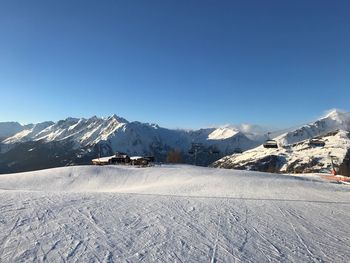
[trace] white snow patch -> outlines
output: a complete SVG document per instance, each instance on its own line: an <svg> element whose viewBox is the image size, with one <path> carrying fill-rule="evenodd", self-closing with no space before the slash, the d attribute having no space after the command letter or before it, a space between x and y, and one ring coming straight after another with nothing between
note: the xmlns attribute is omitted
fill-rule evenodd
<svg viewBox="0 0 350 263"><path fill-rule="evenodd" d="M213 131L213 132L208 135L208 139L210 140L214 140L227 139L234 136L234 135L238 133L238 130L231 128L227 128L227 127L225 128L218 128Z"/></svg>

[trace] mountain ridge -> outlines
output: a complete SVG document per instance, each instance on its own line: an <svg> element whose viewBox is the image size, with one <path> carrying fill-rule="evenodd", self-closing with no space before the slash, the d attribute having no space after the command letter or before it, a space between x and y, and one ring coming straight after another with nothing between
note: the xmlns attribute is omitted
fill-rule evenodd
<svg viewBox="0 0 350 263"><path fill-rule="evenodd" d="M207 165L221 157L236 151L243 151L251 148L261 143L247 137L244 133L232 127L218 128L207 128L196 130L176 130L164 128L156 124L144 123L136 121L130 122L116 115L107 117L101 118L94 116L90 118L75 118L71 117L55 122L46 122L24 126L21 131L2 140L0 146L1 157L0 164L0 173L3 166L10 171L21 164L37 158L36 156L44 156L43 162L56 163L60 166L71 164L85 164L90 163L91 158L101 155L109 155L118 151L127 153L131 155L154 155L158 161L164 162L168 153L175 150L180 151L184 162L202 165ZM199 143L202 147L198 153L199 158L195 158L189 154L192 143ZM51 159L46 158L56 151ZM67 156L64 152L71 152ZM57 158L54 162L52 158Z"/></svg>

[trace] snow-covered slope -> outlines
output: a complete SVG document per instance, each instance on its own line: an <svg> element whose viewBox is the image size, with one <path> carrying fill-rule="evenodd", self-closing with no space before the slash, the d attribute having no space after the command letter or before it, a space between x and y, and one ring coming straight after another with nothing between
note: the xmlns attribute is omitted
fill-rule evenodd
<svg viewBox="0 0 350 263"><path fill-rule="evenodd" d="M53 122L47 121L49 122L44 122L36 124L32 124L24 126L22 126L22 130L20 132L16 133L10 137L6 138L3 142L3 143L8 144L14 144L28 141L35 140L37 135L39 134L48 127L54 124Z"/></svg>
<svg viewBox="0 0 350 263"><path fill-rule="evenodd" d="M272 179L276 186L283 183L288 184L294 184L296 179L292 176L282 176L274 174L246 171L233 171L221 169L198 167L190 165L164 165L145 168L141 168L130 166L119 166L112 165L108 166L74 166L57 168L14 174L4 174L0 175L0 190L32 191L67 192L107 192L157 194L190 196L233 197L268 198L276 197L281 198L286 194L275 189L278 192L260 192L259 188L266 183L271 183ZM307 199L307 194L299 189L293 189L291 194L301 199ZM317 182L322 180L316 176L303 178L306 184ZM243 178L242 182L237 182Z"/></svg>
<svg viewBox="0 0 350 263"><path fill-rule="evenodd" d="M219 128L215 130L208 135L208 139L211 140L215 140L226 139L232 137L238 133L239 131L234 129L230 129L226 127L224 128Z"/></svg>
<svg viewBox="0 0 350 263"><path fill-rule="evenodd" d="M282 145L286 145L296 143L308 139L322 135L324 135L332 131L338 130L342 130L349 131L350 129L350 113L337 110L332 110L327 114L323 117L316 121L316 122L305 125L299 128L281 135L275 139Z"/></svg>
<svg viewBox="0 0 350 263"><path fill-rule="evenodd" d="M349 175L348 166L349 166L350 138L349 132L342 130L338 130L318 137L326 143L323 147L310 145L308 139L297 143L286 145L281 145L281 143L277 149L267 149L262 146L252 149L241 154L234 154L223 158L215 162L212 166L224 168L231 168L252 170L276 172L302 173L309 172L321 172L330 173L332 168L331 159L331 155L335 166L343 175Z"/></svg>
<svg viewBox="0 0 350 263"><path fill-rule="evenodd" d="M243 169L276 172L290 172L294 173L311 172L331 172L331 156L333 156L333 160L336 167L342 174L350 176L350 164L349 160L350 154L350 137L349 133L350 127L350 114L333 109L325 116L314 122L283 134L273 139L278 143L278 149L266 149L261 145L242 154L235 154L224 157L213 164L214 167ZM324 147L310 145L309 141L316 138L322 140L326 143Z"/></svg>
<svg viewBox="0 0 350 263"><path fill-rule="evenodd" d="M59 168L20 174L0 175L0 262L186 262L350 262L350 231L348 224L350 217L350 189L346 186L322 181L317 175L293 176L255 172L193 167L181 165L141 168L109 166L103 167L88 166Z"/></svg>

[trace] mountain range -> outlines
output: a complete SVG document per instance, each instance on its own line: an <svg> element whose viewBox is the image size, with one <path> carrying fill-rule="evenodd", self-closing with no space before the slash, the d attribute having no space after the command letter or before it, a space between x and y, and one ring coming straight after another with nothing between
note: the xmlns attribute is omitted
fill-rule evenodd
<svg viewBox="0 0 350 263"><path fill-rule="evenodd" d="M183 162L201 165L207 165L226 155L251 149L261 143L264 133L263 129L256 126L243 125L239 126L226 126L215 128L208 128L196 130L184 130L163 128L155 124L136 122L130 122L116 115L105 118L94 117L88 118L69 118L55 122L50 121L34 124L24 125L14 122L0 123L0 172L14 172L77 164L89 164L94 157L110 155L117 152L124 152L130 155L152 155L160 162L164 162L169 152L175 150L181 152ZM189 154L193 143L200 146L198 150L198 156Z"/></svg>
<svg viewBox="0 0 350 263"><path fill-rule="evenodd" d="M231 125L193 130L169 129L153 124L134 121L130 122L123 118L116 115L102 118L94 116L90 118L68 118L55 122L50 121L34 124L21 125L17 122L6 122L0 123L0 173L8 173L71 165L90 164L92 158L111 155L117 152L124 152L130 155L141 155L154 156L157 162L165 162L170 151L180 151L182 162L205 166L211 165L215 167L277 172L299 173L308 172L325 172L330 171L332 161L343 174L347 174L350 169L349 165L350 149L350 114L335 109L314 122L296 128L270 133L279 147L272 149L263 148L262 144L267 138L267 129L254 125ZM310 145L310 139L318 139L325 143L323 147Z"/></svg>

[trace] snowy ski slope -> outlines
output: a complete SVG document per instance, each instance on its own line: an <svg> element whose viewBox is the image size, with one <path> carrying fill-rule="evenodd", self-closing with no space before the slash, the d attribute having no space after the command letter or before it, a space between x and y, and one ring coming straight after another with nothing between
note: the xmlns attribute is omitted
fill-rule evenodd
<svg viewBox="0 0 350 263"><path fill-rule="evenodd" d="M325 182L316 175L294 176L178 165L144 168L114 166L96 167L92 166L66 167L19 174L0 175L0 262L276 262L350 262L350 186Z"/></svg>

